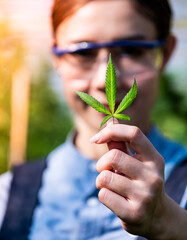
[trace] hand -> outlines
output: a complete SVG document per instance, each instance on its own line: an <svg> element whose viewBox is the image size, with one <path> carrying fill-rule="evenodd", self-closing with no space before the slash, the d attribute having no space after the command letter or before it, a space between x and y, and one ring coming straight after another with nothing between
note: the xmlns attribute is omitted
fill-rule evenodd
<svg viewBox="0 0 187 240"><path fill-rule="evenodd" d="M121 219L123 228L130 233L143 236L150 239L187 239L185 238L176 238L173 225L175 222L169 218L177 219L179 222L183 216L178 205L173 202L165 193L164 184L164 160L139 128L132 126L117 124L108 124L105 128L100 131L97 135L93 137L91 141L98 144L107 143L110 150L98 160L97 169L100 174L96 181L96 186L100 189L99 196L99 200L110 209ZM133 156L128 148L131 148L135 153Z"/></svg>

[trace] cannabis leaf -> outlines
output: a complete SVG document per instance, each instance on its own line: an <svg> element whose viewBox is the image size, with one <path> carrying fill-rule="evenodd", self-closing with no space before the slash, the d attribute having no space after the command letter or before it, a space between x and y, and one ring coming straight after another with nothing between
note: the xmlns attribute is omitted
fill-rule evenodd
<svg viewBox="0 0 187 240"><path fill-rule="evenodd" d="M114 67L112 63L111 56L110 54L109 61L107 69L106 76L105 86L106 86L105 90L107 98L108 104L110 108L112 115L114 112L115 105L116 99L116 94L117 90L116 81L116 76Z"/></svg>
<svg viewBox="0 0 187 240"><path fill-rule="evenodd" d="M83 92L80 92L76 91L76 92L82 100L92 107L96 110L107 115L102 121L100 127L102 127L111 117L116 118L122 120L130 120L132 119L128 116L123 114L119 114L123 111L128 107L129 107L135 98L137 94L137 87L136 80L134 77L134 82L132 87L129 91L125 96L118 107L114 113L115 107L116 98L117 90L116 75L114 65L113 67L112 60L111 55L110 55L106 74L105 89L107 99L109 108L110 108L110 111L103 105L101 103L91 96Z"/></svg>

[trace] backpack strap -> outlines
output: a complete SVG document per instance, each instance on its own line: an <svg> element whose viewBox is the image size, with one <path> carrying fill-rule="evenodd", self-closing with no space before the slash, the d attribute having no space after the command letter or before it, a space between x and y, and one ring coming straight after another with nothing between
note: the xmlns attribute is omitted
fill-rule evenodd
<svg viewBox="0 0 187 240"><path fill-rule="evenodd" d="M179 204L180 204L182 197L184 193L185 189L187 185L187 158L186 160L182 162L182 163L175 167L171 174L166 182L165 186L165 190L168 195Z"/></svg>
<svg viewBox="0 0 187 240"><path fill-rule="evenodd" d="M0 240L26 240L28 234L32 219L34 209L38 202L38 191L41 185L41 180L42 174L46 166L46 160L45 159L38 161L24 164L13 168L13 178L9 198L7 208L2 227L0 233Z"/></svg>
<svg viewBox="0 0 187 240"><path fill-rule="evenodd" d="M165 190L168 195L179 204L181 204L180 203L186 187L187 185L187 159L185 159L182 163L175 167L171 173L165 184ZM137 240L146 240L146 239L142 237L138 237Z"/></svg>

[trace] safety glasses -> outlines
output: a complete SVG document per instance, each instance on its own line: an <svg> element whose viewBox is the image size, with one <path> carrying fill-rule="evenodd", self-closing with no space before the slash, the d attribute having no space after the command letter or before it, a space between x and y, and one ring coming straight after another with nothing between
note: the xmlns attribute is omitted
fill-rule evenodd
<svg viewBox="0 0 187 240"><path fill-rule="evenodd" d="M108 56L110 52L111 54L113 63L118 73L122 74L124 76L131 76L135 75L149 71L154 71L159 69L162 64L162 53L161 48L164 44L164 40L146 41L139 41L125 40L123 41L116 41L96 43L84 42L73 44L63 49L59 49L55 44L53 47L53 53L72 68L73 73L77 77L83 78L95 72L100 63L104 62L108 62ZM107 54L104 55L105 57L101 53L103 49L107 49ZM63 63L62 66L63 69Z"/></svg>
<svg viewBox="0 0 187 240"><path fill-rule="evenodd" d="M80 52L85 50L89 50L103 48L125 47L134 47L141 48L152 49L160 47L164 44L164 40L146 41L137 41L127 40L124 40L120 41L115 41L98 43L80 42L82 43L73 44L64 49L59 49L55 44L52 49L54 55L58 56L58 57L62 56L66 54L71 54Z"/></svg>

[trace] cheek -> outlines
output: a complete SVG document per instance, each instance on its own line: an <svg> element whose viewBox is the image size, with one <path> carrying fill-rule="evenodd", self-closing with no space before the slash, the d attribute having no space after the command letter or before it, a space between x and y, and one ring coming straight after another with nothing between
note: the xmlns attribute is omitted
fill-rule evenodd
<svg viewBox="0 0 187 240"><path fill-rule="evenodd" d="M82 102L78 96L75 92L76 91L87 92L88 90L88 82L83 79L79 79L74 76L72 72L72 67L70 70L67 65L67 68L65 63L63 66L64 67L60 69L60 75L62 82L63 89L63 93L67 102L67 103L72 109L76 103L78 104Z"/></svg>
<svg viewBox="0 0 187 240"><path fill-rule="evenodd" d="M76 91L86 92L87 90L87 86L88 84L84 81L79 80L71 79L64 78L63 80L63 84L64 88L63 87L64 96L68 105L72 111L76 113L80 113L85 111L87 107L86 103L83 102L80 98L75 92Z"/></svg>
<svg viewBox="0 0 187 240"><path fill-rule="evenodd" d="M147 110L151 110L151 109L155 102L157 97L158 92L158 88L159 84L158 76L157 75L153 77L141 83L140 82L139 93L141 100L142 105L146 106L149 109Z"/></svg>
<svg viewBox="0 0 187 240"><path fill-rule="evenodd" d="M63 81L63 87L64 85L63 91L65 99L68 105L71 109L76 109L77 106L75 105L80 105L80 102L78 97L76 93L75 94L76 89L72 88L71 84L69 82Z"/></svg>

